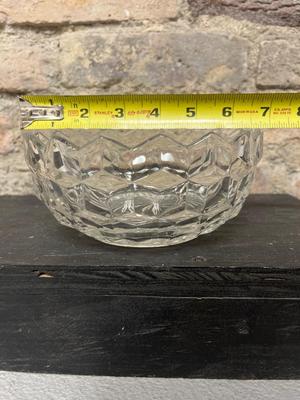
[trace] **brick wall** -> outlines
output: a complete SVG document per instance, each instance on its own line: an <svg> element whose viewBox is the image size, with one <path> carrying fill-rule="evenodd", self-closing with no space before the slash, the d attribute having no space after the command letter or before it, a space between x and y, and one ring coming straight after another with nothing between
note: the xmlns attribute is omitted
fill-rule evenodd
<svg viewBox="0 0 300 400"><path fill-rule="evenodd" d="M295 91L300 89L300 6L295 0L138 0L112 0L108 1L88 0L0 0L0 193L31 193L31 179L23 159L21 138L18 128L18 113L16 95L22 93L67 93L168 92L280 91ZM259 167L253 190L260 192L286 192L300 197L300 130L266 130L264 158Z"/></svg>

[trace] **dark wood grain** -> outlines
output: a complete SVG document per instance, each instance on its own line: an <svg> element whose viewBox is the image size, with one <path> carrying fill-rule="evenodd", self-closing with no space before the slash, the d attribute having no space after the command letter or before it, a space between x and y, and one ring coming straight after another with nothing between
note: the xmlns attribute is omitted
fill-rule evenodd
<svg viewBox="0 0 300 400"><path fill-rule="evenodd" d="M103 294L152 295L171 295L213 297L256 297L297 298L300 293L300 202L292 197L276 195L272 196L257 195L250 198L240 215L214 232L182 245L157 249L133 249L116 247L103 244L76 231L62 226L56 222L47 209L34 197L0 197L0 208L3 212L0 223L0 268L1 290L10 289L41 291L53 289L96 291Z"/></svg>
<svg viewBox="0 0 300 400"><path fill-rule="evenodd" d="M254 300L202 299L84 295L80 291L76 294L62 293L41 296L13 294L0 297L0 316L1 320L0 339L0 370L6 370L99 375L210 378L237 378L241 379L280 378L300 378L300 362L299 327L300 311L299 302L282 300Z"/></svg>
<svg viewBox="0 0 300 400"><path fill-rule="evenodd" d="M239 217L229 222L215 232L180 246L157 249L128 249L104 245L73 230L60 226L41 203L33 197L0 197L0 369L7 370L98 375L212 378L300 378L300 202L288 196L257 196L250 197Z"/></svg>

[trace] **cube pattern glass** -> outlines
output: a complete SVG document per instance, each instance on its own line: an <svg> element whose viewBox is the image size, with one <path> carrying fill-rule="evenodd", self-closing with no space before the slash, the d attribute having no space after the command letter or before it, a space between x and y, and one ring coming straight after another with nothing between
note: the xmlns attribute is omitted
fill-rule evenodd
<svg viewBox="0 0 300 400"><path fill-rule="evenodd" d="M201 130L105 130L25 131L24 137L26 160L33 174L37 194L59 222L104 242L117 245L139 247L152 247L176 244L190 240L201 234L209 233L238 214L249 192L256 165L262 156L262 134L260 130L236 129Z"/></svg>

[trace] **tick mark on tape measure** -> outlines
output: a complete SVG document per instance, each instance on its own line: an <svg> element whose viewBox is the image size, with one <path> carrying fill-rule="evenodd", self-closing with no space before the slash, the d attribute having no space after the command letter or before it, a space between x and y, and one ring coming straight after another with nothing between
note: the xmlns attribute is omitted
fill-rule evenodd
<svg viewBox="0 0 300 400"><path fill-rule="evenodd" d="M141 129L204 129L231 128L300 128L300 93L263 93L232 93L226 94L216 93L212 94L145 94L111 95L69 96L54 96L50 98L44 95L34 96L25 96L20 99L22 112L22 128L28 130L37 129L41 130L52 129ZM53 115L51 108L61 114ZM28 110L32 110L32 114L28 115ZM143 112L147 109L147 113Z"/></svg>

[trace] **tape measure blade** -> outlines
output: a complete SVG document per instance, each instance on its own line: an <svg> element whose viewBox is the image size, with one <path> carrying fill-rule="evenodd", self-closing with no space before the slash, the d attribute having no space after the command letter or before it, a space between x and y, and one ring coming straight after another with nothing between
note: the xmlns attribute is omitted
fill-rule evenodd
<svg viewBox="0 0 300 400"><path fill-rule="evenodd" d="M28 101L33 107L63 107L63 120L33 120L30 125L23 128L27 130L76 129L203 129L236 128L300 128L300 93L273 93L229 93L207 94L136 94L82 95L71 96L57 95L30 95L22 96L22 100Z"/></svg>

